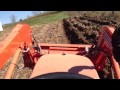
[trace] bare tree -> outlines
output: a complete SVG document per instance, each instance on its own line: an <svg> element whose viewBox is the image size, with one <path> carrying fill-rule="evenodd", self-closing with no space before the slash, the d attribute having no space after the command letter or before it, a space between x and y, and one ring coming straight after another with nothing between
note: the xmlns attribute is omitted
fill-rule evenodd
<svg viewBox="0 0 120 90"><path fill-rule="evenodd" d="M11 15L10 17L11 21L11 23L15 23L17 18L15 15Z"/></svg>

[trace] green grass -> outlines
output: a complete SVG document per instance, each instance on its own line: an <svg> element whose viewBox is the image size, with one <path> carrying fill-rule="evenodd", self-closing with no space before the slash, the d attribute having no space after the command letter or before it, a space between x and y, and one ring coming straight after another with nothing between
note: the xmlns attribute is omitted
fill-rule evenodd
<svg viewBox="0 0 120 90"><path fill-rule="evenodd" d="M22 21L20 23L25 24L27 24L31 26L35 25L39 25L43 24L52 23L53 22L63 20L61 19L69 17L68 13L64 11L62 11L60 12L48 13L36 16ZM14 23L15 24L8 24L3 27L4 29L8 28L13 27L17 24L19 23Z"/></svg>
<svg viewBox="0 0 120 90"><path fill-rule="evenodd" d="M50 23L61 20L64 18L65 18L69 17L68 13L63 11L62 12L58 12L50 14L42 15L37 16L23 21L20 23L26 23L30 25L30 26L37 25Z"/></svg>

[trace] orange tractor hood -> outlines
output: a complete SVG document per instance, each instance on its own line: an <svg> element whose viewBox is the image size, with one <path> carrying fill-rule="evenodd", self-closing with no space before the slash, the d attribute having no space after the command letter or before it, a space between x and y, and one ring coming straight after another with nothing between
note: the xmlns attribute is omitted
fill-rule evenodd
<svg viewBox="0 0 120 90"><path fill-rule="evenodd" d="M65 72L79 74L85 75L94 79L99 79L99 77L96 70L95 69L94 65L93 64L87 57L75 55L69 54L49 54L42 56L38 61L35 66L33 70L33 72L30 78L33 78L37 76L49 73L60 72Z"/></svg>

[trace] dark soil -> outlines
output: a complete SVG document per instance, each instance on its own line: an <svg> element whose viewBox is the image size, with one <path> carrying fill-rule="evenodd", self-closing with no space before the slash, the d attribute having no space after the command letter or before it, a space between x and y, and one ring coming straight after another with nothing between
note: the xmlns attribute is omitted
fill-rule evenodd
<svg viewBox="0 0 120 90"><path fill-rule="evenodd" d="M75 43L76 44L96 44L97 36L99 36L100 28L105 25L111 26L118 27L119 23L116 21L114 21L113 17L109 18L105 17L107 18L90 17L88 16L81 16L79 17L70 17L72 18L63 19L64 25L64 29L68 38L69 39L71 44Z"/></svg>

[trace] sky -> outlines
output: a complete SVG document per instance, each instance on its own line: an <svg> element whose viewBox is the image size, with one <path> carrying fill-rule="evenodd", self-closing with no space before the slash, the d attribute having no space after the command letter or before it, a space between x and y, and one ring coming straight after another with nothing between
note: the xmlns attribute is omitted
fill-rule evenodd
<svg viewBox="0 0 120 90"><path fill-rule="evenodd" d="M10 15L11 17L11 15L15 15L17 17L17 21L21 19L25 19L28 15L31 16L32 15L32 11L0 11L0 22L3 24L11 23Z"/></svg>

